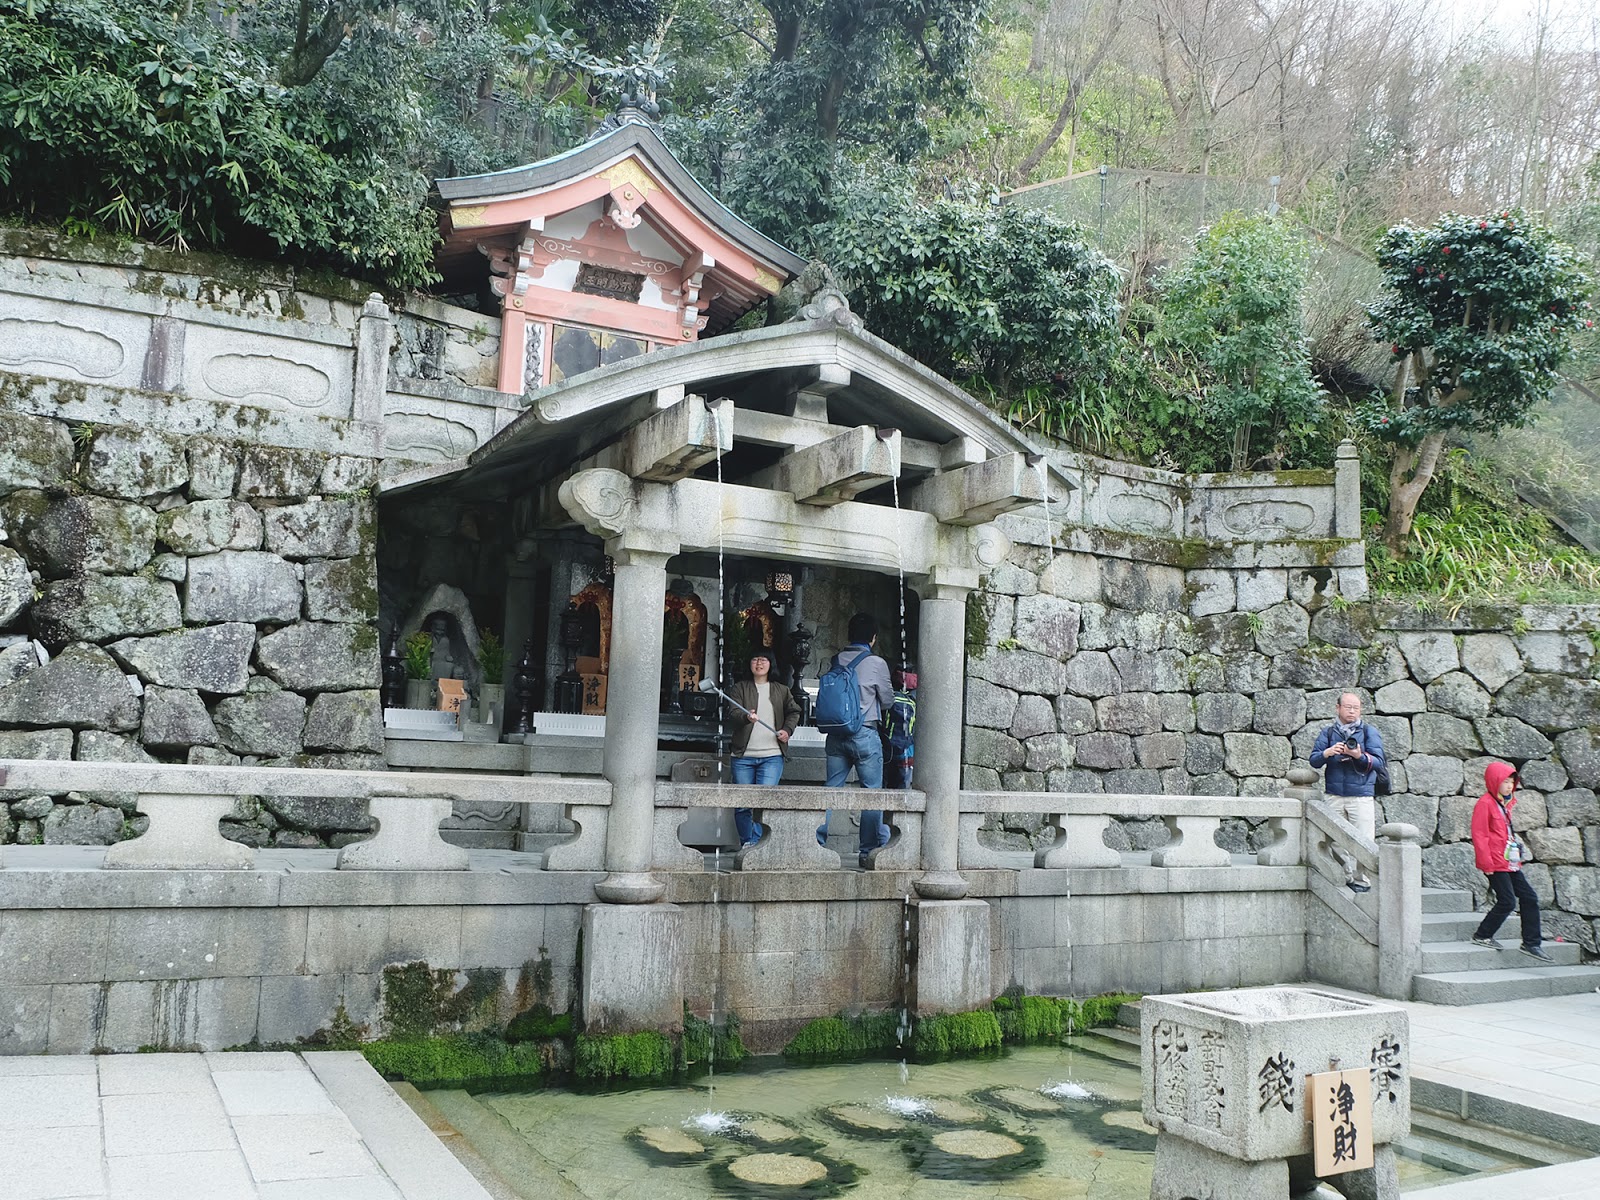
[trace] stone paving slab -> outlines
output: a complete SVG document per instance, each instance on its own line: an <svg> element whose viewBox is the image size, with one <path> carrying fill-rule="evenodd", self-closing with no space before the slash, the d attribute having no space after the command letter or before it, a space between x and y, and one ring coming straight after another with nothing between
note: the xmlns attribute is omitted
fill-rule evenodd
<svg viewBox="0 0 1600 1200"><path fill-rule="evenodd" d="M0 1195L6 1200L168 1200L189 1195L214 1200L489 1200L489 1195L359 1054L213 1053L0 1058Z"/></svg>

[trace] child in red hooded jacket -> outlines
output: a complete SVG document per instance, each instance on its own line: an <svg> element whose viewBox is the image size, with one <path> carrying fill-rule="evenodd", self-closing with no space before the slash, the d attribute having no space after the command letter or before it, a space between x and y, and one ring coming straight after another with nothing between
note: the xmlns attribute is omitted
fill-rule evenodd
<svg viewBox="0 0 1600 1200"><path fill-rule="evenodd" d="M1496 900L1472 938L1474 944L1499 950L1503 947L1493 936L1515 906L1519 909L1522 932L1520 951L1543 962L1554 961L1542 948L1540 914L1537 898L1521 869L1526 853L1521 841L1515 837L1510 824L1510 810L1516 805L1515 788L1518 781L1514 767L1502 762L1491 762L1485 769L1486 790L1475 805L1470 829L1477 867L1488 876Z"/></svg>

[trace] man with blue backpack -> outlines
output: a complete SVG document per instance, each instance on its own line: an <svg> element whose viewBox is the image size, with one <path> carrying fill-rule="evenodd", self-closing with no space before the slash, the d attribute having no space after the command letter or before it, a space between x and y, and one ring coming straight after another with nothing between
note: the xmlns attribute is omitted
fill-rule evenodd
<svg viewBox="0 0 1600 1200"><path fill-rule="evenodd" d="M826 787L844 787L853 766L861 787L879 788L883 785L884 752L877 725L895 698L886 661L872 652L878 633L878 621L870 613L852 615L847 627L848 645L833 657L829 669L821 676L815 708L816 726L825 736ZM883 826L881 810L865 810L860 813L860 863L866 865L868 855L888 842L888 830ZM819 844L826 841L831 809L817 833Z"/></svg>

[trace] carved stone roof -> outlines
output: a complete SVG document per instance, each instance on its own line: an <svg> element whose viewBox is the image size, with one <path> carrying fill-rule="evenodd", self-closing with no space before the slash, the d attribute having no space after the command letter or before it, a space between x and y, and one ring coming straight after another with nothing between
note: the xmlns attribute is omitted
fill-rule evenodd
<svg viewBox="0 0 1600 1200"><path fill-rule="evenodd" d="M509 495L556 476L617 438L655 409L657 394L733 398L736 408L734 436L741 438L741 421L772 441L785 434L795 393L809 388L827 394L813 414L821 429L869 425L896 429L917 447L906 451L901 479L904 486L939 469L930 461L938 447L967 438L969 456L981 446L981 455L1039 454L1040 446L960 388L873 335L826 320L791 323L712 338L612 364L529 394L527 410L466 458L417 469L386 481L381 490L391 492L423 485L463 487L480 496ZM833 382L816 387L819 374Z"/></svg>

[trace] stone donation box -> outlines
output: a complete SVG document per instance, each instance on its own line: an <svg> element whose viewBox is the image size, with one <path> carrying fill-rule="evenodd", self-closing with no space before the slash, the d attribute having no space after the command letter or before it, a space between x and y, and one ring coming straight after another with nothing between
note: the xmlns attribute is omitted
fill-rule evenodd
<svg viewBox="0 0 1600 1200"><path fill-rule="evenodd" d="M1410 1132L1409 1028L1406 1012L1390 1005L1299 987L1264 988L1148 997L1141 1004L1143 1117L1158 1133L1151 1200L1285 1200L1315 1187L1315 1136L1313 1090L1341 1072L1366 1071L1371 1101L1352 1112L1348 1099L1333 1108L1339 1127L1321 1131L1324 1152L1336 1140L1340 1162L1323 1181L1353 1200L1389 1200L1399 1195L1392 1143ZM1350 1169L1357 1160L1373 1165Z"/></svg>

